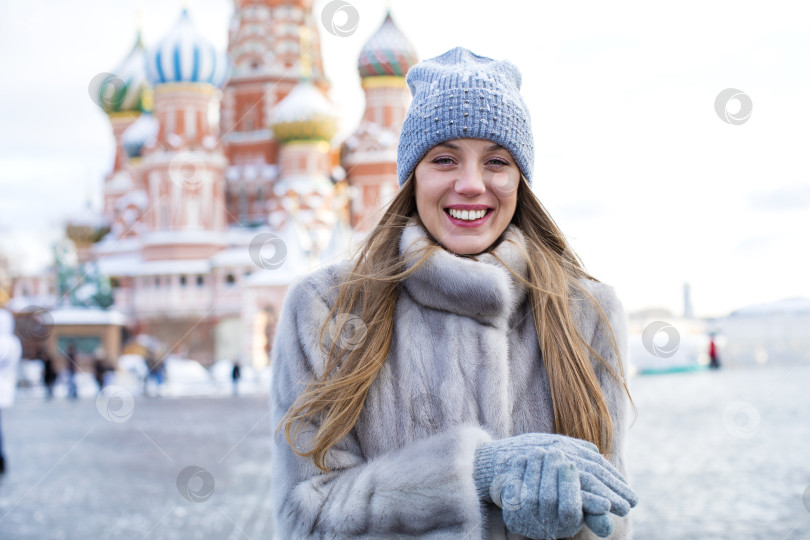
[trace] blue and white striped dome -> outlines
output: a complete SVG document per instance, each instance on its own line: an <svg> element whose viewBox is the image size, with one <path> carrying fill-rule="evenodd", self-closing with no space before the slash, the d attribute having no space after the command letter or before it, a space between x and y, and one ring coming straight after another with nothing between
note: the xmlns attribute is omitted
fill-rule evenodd
<svg viewBox="0 0 810 540"><path fill-rule="evenodd" d="M165 83L181 82L208 83L221 88L229 74L230 63L226 54L217 50L207 39L198 32L192 23L188 10L184 9L173 29L147 54L147 75L154 86Z"/></svg>

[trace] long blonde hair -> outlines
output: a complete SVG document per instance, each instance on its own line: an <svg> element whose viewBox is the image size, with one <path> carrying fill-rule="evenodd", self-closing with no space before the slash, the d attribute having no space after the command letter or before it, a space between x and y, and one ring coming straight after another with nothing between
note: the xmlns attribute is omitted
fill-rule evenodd
<svg viewBox="0 0 810 540"><path fill-rule="evenodd" d="M338 286L337 299L321 331L321 343L327 358L323 374L311 381L280 421L287 441L298 455L311 458L321 470L328 471L325 461L328 450L351 431L360 415L367 393L389 353L394 324L394 311L402 282L442 246L435 243L418 252L414 261L405 261L399 251L400 235L410 219L420 220L416 210L413 174L386 209L380 220L361 245L350 273ZM556 224L534 194L524 178L518 186L518 202L512 221L522 232L526 240L527 273L526 278L509 269L515 278L527 288L542 357L550 383L556 433L591 441L606 455L612 443L612 421L600 386L590 360L590 354L598 359L629 396L620 358L617 371L602 358L577 331L570 307L571 299L587 299L597 309L617 358L620 353L604 312L596 301L578 281L582 278L598 281L587 273ZM361 347L341 346L341 338L351 317L358 317L365 327ZM318 426L308 450L297 449L294 443L300 427L308 421Z"/></svg>

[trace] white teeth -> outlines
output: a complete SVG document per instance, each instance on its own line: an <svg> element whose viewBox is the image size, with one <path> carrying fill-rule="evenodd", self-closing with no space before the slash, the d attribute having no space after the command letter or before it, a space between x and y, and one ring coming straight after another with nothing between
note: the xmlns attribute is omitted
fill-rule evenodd
<svg viewBox="0 0 810 540"><path fill-rule="evenodd" d="M457 219L465 220L470 221L479 219L483 218L486 214L487 210L470 210L472 211L465 210L449 209L449 214L453 217Z"/></svg>

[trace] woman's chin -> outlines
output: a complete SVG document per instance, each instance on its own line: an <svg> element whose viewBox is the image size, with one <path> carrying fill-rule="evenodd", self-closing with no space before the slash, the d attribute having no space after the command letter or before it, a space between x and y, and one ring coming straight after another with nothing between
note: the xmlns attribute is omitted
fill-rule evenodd
<svg viewBox="0 0 810 540"><path fill-rule="evenodd" d="M448 235L441 243L445 249L457 255L475 255L484 252L491 246L495 239L490 241L486 238L479 236L464 236Z"/></svg>

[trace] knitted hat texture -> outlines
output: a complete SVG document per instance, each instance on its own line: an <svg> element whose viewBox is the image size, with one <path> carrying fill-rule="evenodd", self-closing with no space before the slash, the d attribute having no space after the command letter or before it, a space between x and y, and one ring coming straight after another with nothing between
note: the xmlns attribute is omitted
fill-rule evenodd
<svg viewBox="0 0 810 540"><path fill-rule="evenodd" d="M529 112L519 92L522 78L518 67L507 61L499 61L477 55L464 48L457 47L441 55L415 65L408 71L406 80L413 98L399 137L397 164L399 186L403 185L425 154L436 145L450 140L467 138L489 140L502 146L510 152L524 176L531 184L534 161L534 145Z"/></svg>

